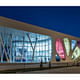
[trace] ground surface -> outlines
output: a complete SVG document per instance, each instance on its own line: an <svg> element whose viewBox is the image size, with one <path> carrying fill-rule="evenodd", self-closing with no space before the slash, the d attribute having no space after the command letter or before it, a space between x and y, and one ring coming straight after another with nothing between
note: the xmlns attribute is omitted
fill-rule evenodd
<svg viewBox="0 0 80 80"><path fill-rule="evenodd" d="M0 73L11 73L9 74L13 73L17 73L18 75L18 73L23 74L40 74L38 73L43 74L47 74L52 73L50 74L58 73L60 74L65 73L79 73L80 75L80 64L76 65L78 64L75 64L71 63L73 64L69 63L60 63L58 64L51 64L51 68L50 69L49 64L44 64L42 68L40 68L40 64L10 64L12 65L8 64L10 65L6 64L8 65L5 64L0 66Z"/></svg>
<svg viewBox="0 0 80 80"><path fill-rule="evenodd" d="M72 67L66 67L62 68L64 67L60 68L56 68L50 69L41 70L33 71L25 72L21 72L19 71L15 73L34 73L32 74L40 73L44 74L51 73L60 73L58 74L63 73L71 73L71 74L75 73L79 73L80 75L80 66L76 66Z"/></svg>

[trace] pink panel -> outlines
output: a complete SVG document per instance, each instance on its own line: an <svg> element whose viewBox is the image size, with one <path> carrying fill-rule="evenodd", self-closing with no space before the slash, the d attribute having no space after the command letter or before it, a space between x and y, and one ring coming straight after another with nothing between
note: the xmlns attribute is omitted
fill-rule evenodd
<svg viewBox="0 0 80 80"><path fill-rule="evenodd" d="M56 51L60 57L61 59L65 60L66 58L65 52L64 49L62 42L62 41L59 37L56 41Z"/></svg>

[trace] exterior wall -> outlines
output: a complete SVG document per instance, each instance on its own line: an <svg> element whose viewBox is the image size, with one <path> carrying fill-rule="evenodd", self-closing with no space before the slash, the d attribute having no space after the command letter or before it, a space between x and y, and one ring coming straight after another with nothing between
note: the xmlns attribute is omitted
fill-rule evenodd
<svg viewBox="0 0 80 80"><path fill-rule="evenodd" d="M56 44L56 39L61 38L61 39L65 38L69 38L71 44L71 40L80 40L80 38L75 37L64 34L50 30L46 29L36 26L29 24L28 24L14 20L8 19L9 18L0 17L0 26L8 27L17 29L31 32L45 35L51 36L53 40L53 54L51 62L51 63L60 63L58 62L56 62L55 56L56 54L56 46L55 48ZM72 60L71 59L72 55L72 51L71 49L70 56L65 59L67 60L61 60L60 62L71 62Z"/></svg>

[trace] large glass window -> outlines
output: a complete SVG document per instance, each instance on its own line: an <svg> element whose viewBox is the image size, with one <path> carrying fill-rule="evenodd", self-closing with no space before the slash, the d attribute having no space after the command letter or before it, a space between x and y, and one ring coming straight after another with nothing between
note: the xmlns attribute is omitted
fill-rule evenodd
<svg viewBox="0 0 80 80"><path fill-rule="evenodd" d="M71 45L72 51L73 51L76 46L76 42L77 44L76 40L72 40L72 47Z"/></svg>
<svg viewBox="0 0 80 80"><path fill-rule="evenodd" d="M67 56L69 56L70 52L70 42L68 38L64 38L64 44Z"/></svg>
<svg viewBox="0 0 80 80"><path fill-rule="evenodd" d="M63 46L62 41L59 37L56 41L56 51L60 58L64 60L66 59L66 55L64 51L64 47Z"/></svg>
<svg viewBox="0 0 80 80"><path fill-rule="evenodd" d="M3 62L18 63L32 63L30 62L35 63L41 62L41 60L44 62L49 62L51 60L52 56L52 38L50 36L34 33L25 31L19 30L14 29L5 27L0 27L0 42L1 40L0 47L0 60L3 64Z"/></svg>
<svg viewBox="0 0 80 80"><path fill-rule="evenodd" d="M80 55L80 50L78 46L77 45L73 53L72 58L73 59L77 59Z"/></svg>

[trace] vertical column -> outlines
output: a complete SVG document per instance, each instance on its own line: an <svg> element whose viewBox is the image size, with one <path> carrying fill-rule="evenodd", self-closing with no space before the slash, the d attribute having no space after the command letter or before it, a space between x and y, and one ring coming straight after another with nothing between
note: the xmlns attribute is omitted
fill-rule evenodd
<svg viewBox="0 0 80 80"><path fill-rule="evenodd" d="M16 62L16 34L15 37L14 44L15 42L14 48L14 52L13 61Z"/></svg>
<svg viewBox="0 0 80 80"><path fill-rule="evenodd" d="M9 62L11 62L12 58L11 56L12 52L11 54L12 50L12 34L10 34L10 49L9 58Z"/></svg>
<svg viewBox="0 0 80 80"><path fill-rule="evenodd" d="M72 59L72 53L73 55L72 46L72 39L70 39L70 59Z"/></svg>
<svg viewBox="0 0 80 80"><path fill-rule="evenodd" d="M2 56L1 51L1 43L0 46L0 64L1 62L1 54ZM1 31L0 33L1 34ZM2 35L0 35L0 36L1 36Z"/></svg>
<svg viewBox="0 0 80 80"><path fill-rule="evenodd" d="M57 37L55 35L52 39L53 40L52 43L53 48L52 46L53 50L52 48L53 51L53 54L51 62L52 63L56 62L56 57L55 59L56 53L56 41Z"/></svg>
<svg viewBox="0 0 80 80"><path fill-rule="evenodd" d="M24 54L24 35L23 37L23 41L22 52L21 62L23 62Z"/></svg>
<svg viewBox="0 0 80 80"><path fill-rule="evenodd" d="M67 56L66 60L67 62L71 62L72 54L72 47L71 49L72 42L71 38L69 39L70 43L70 49L69 56Z"/></svg>

